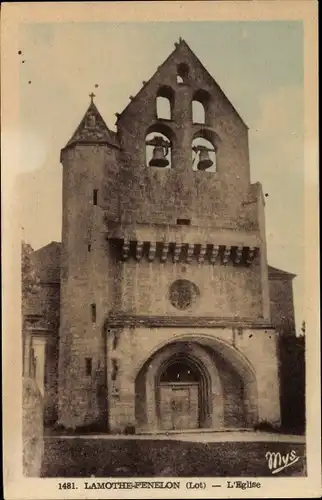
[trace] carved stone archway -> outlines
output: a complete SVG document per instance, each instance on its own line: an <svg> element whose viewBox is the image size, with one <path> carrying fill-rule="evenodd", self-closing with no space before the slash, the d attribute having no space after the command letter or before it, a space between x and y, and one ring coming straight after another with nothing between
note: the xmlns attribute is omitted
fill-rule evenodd
<svg viewBox="0 0 322 500"><path fill-rule="evenodd" d="M251 364L244 354L226 341L207 334L178 334L173 336L171 342L164 342L155 347L145 359L137 368L135 386L136 399L135 404L135 412L138 431L151 431L160 430L160 376L169 365L176 360L182 360L198 373L199 379L200 415L198 427L217 430L228 428L252 428L258 420L258 396L256 374ZM233 379L227 380L228 371ZM232 408L236 415L231 415Z"/></svg>
<svg viewBox="0 0 322 500"><path fill-rule="evenodd" d="M194 342L176 342L167 345L156 353L144 363L136 378L136 417L138 430L158 430L162 429L161 413L161 376L171 364L180 361L191 367L198 375L199 406L198 419L198 428L221 428L223 425L223 400L222 389L219 375L215 365L211 357L203 347Z"/></svg>

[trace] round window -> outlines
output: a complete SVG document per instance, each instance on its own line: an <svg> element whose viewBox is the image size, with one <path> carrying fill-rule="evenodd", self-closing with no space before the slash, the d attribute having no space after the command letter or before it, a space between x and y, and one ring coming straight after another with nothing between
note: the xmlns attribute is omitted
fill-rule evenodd
<svg viewBox="0 0 322 500"><path fill-rule="evenodd" d="M169 292L170 301L173 306L178 309L182 310L187 309L194 303L200 292L198 288L195 284L188 280L180 279L171 284Z"/></svg>

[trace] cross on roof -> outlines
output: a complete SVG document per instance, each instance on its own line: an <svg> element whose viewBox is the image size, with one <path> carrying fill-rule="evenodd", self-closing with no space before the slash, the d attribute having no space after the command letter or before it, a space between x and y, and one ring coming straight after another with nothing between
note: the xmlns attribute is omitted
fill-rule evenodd
<svg viewBox="0 0 322 500"><path fill-rule="evenodd" d="M93 92L90 94L89 95L91 99L91 103L93 103L94 96L95 97L96 97L94 93Z"/></svg>

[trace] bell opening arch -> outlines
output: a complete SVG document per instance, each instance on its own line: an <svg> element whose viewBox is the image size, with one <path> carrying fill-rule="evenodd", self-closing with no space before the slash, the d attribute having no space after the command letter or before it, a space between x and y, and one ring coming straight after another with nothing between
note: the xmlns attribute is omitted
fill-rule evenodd
<svg viewBox="0 0 322 500"><path fill-rule="evenodd" d="M159 122L150 126L147 130L145 136L145 164L147 167L172 168L173 164L173 143L174 133L170 127L161 122Z"/></svg>
<svg viewBox="0 0 322 500"><path fill-rule="evenodd" d="M217 160L218 142L219 144L218 136L210 128L202 127L194 133L192 140L192 169L197 170L211 172L217 172Z"/></svg>

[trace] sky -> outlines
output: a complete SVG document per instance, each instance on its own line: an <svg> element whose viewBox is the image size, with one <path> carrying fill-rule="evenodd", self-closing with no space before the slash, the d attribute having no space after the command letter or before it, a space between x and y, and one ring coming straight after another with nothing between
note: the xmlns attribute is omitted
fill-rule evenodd
<svg viewBox="0 0 322 500"><path fill-rule="evenodd" d="M82 118L90 102L89 94L94 91L96 95L95 102L108 126L115 131L115 113L122 111L129 102L129 96L138 93L144 80L148 80L160 65L174 49L174 44L182 36L217 82L249 127L251 182L260 181L266 194L266 227L269 264L298 275L294 281L295 311L298 332L304 317L304 153L303 64L303 27L300 21L213 21L209 22L81 23L24 23L20 30L20 54L16 56L20 68L19 193L21 204L21 222L24 238L36 249L52 241L61 241L62 184L62 167L60 163L60 151L68 141Z"/></svg>

